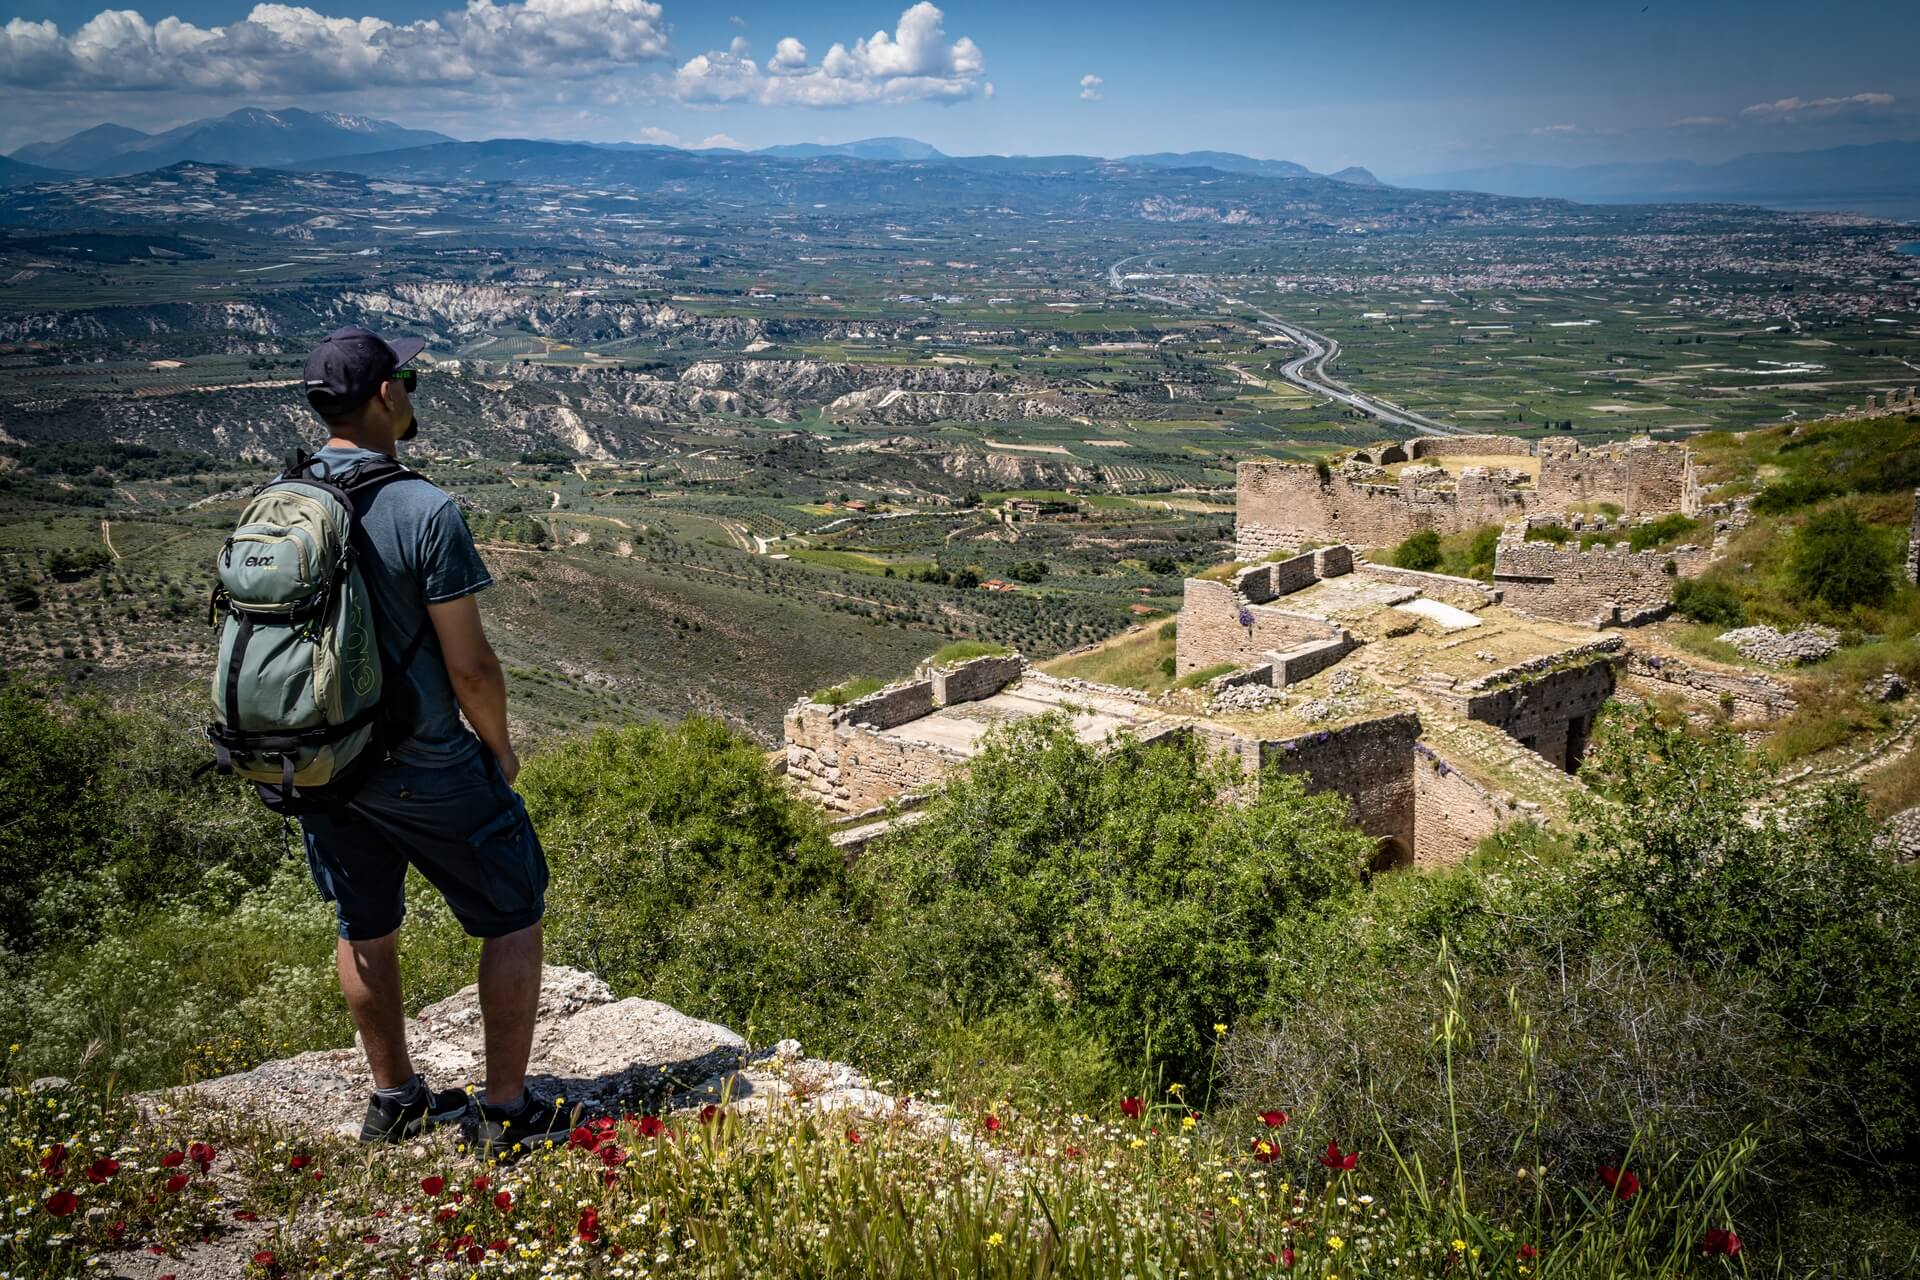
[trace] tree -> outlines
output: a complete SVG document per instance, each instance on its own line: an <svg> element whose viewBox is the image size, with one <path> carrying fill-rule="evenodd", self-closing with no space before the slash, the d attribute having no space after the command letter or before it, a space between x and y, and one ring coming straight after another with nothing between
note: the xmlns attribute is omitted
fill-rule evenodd
<svg viewBox="0 0 1920 1280"><path fill-rule="evenodd" d="M1796 534L1787 561L1788 577L1795 591L1803 600L1814 601L1841 610L1882 604L1892 595L1896 584L1894 555L1886 540L1850 508L1839 508L1814 514Z"/></svg>
<svg viewBox="0 0 1920 1280"><path fill-rule="evenodd" d="M1439 535L1432 530L1422 530L1408 538L1396 547L1392 555L1392 563L1397 567L1414 570L1431 571L1439 566L1442 559Z"/></svg>

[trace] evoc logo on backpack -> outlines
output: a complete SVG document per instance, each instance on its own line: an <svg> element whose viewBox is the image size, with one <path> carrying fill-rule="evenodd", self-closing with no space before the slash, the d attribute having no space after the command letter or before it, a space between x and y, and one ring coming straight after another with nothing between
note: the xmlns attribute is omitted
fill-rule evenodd
<svg viewBox="0 0 1920 1280"><path fill-rule="evenodd" d="M356 463L337 476L301 455L289 469L254 495L217 560L218 577L210 620L224 615L211 692L215 717L207 729L219 769L254 780L268 806L288 814L344 804L368 769L411 732L410 717L382 700L388 689L405 690L404 673L426 632L424 623L391 673L385 669L371 599L357 563L355 494L416 473L385 457Z"/></svg>

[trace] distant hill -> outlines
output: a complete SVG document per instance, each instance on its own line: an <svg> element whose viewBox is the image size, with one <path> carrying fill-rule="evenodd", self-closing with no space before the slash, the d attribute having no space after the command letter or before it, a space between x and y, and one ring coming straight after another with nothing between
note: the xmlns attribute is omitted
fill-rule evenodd
<svg viewBox="0 0 1920 1280"><path fill-rule="evenodd" d="M445 134L408 128L380 119L290 108L274 111L245 107L222 117L203 119L154 135L116 125L100 125L58 142L34 144L20 149L12 158L45 167L94 174L139 172L191 161L251 166L290 166L321 157L362 154L452 141Z"/></svg>
<svg viewBox="0 0 1920 1280"><path fill-rule="evenodd" d="M152 134L108 122L77 133L61 141L30 144L13 152L12 159L55 169L84 171L111 159L120 152L151 140Z"/></svg>
<svg viewBox="0 0 1920 1280"><path fill-rule="evenodd" d="M1367 169L1357 166L1350 166L1325 176L1335 181L1362 186L1382 187L1386 185Z"/></svg>
<svg viewBox="0 0 1920 1280"><path fill-rule="evenodd" d="M906 137L879 137L838 144L787 144L761 148L755 154L786 158L813 158L825 156L845 156L859 159L889 161L916 161L944 158L944 154L929 144Z"/></svg>
<svg viewBox="0 0 1920 1280"><path fill-rule="evenodd" d="M1564 198L1590 202L1635 203L1714 201L1841 208L1864 201L1920 201L1920 140L1891 142L1791 152L1750 153L1719 164L1679 160L1577 166L1515 165L1431 173L1406 179L1404 185L1427 189L1468 190L1515 196Z"/></svg>
<svg viewBox="0 0 1920 1280"><path fill-rule="evenodd" d="M1239 173L1265 177L1286 178L1314 176L1309 168L1290 161L1256 159L1239 154L1214 151L1195 151L1181 153L1165 152L1130 155L1118 158L1119 163L1162 168L1210 168L1226 172Z"/></svg>
<svg viewBox="0 0 1920 1280"><path fill-rule="evenodd" d="M14 187L67 178L70 174L0 156L0 187Z"/></svg>

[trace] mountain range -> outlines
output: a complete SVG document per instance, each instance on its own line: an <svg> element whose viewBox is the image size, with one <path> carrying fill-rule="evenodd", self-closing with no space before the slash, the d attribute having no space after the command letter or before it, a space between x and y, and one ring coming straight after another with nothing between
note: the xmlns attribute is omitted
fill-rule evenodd
<svg viewBox="0 0 1920 1280"><path fill-rule="evenodd" d="M431 176L543 182L589 182L643 170L659 179L688 176L702 163L749 156L779 161L929 165L1000 174L1092 173L1115 163L1137 169L1206 170L1263 180L1327 179L1347 186L1386 187L1365 168L1349 167L1323 176L1295 162L1216 151L1138 153L1111 159L1084 155L1016 156L951 156L916 138L878 137L833 144L784 144L747 152L730 149L689 150L657 144L514 139L467 142L385 120L292 108L269 110L251 107L153 134L115 124L99 125L58 141L31 143L0 159L0 187L24 185L76 174L99 176L147 171L185 162L370 173L383 162ZM1920 140L1801 151L1753 153L1715 164L1680 160L1571 166L1511 165L1427 173L1403 180L1406 187L1604 203L1724 202L1795 208L1851 209L1897 217L1920 217Z"/></svg>
<svg viewBox="0 0 1920 1280"><path fill-rule="evenodd" d="M453 141L442 133L407 128L385 120L292 108L271 111L245 107L222 117L202 119L155 135L116 124L103 124L58 141L32 144L15 151L10 159L46 169L100 175L147 171L187 160L261 167L290 166L322 156L363 154Z"/></svg>
<svg viewBox="0 0 1920 1280"><path fill-rule="evenodd" d="M951 157L925 142L906 137L879 137L834 144L783 144L744 153L723 148L697 153L657 144L568 142L561 140L496 139L483 143L462 143L437 132L412 129L385 120L290 108L271 111L249 107L153 135L117 124L102 124L57 141L29 144L12 153L12 165L0 164L0 185L19 185L74 173L100 176L153 170L186 161L260 167L318 168L377 153L451 146L484 148L471 154L475 168L488 168L516 144L566 146L643 154L752 154L776 159L805 160L838 158L893 163L947 162L966 167L1006 170L1092 167L1107 162L1095 156L1027 157ZM1123 156L1116 162L1144 167L1180 169L1203 168L1267 178L1300 178L1317 176L1300 164L1213 151L1162 153ZM1349 168L1329 177L1357 185L1383 185L1364 169ZM358 172L363 166L356 162L337 166ZM433 159L443 163L450 153L438 152Z"/></svg>

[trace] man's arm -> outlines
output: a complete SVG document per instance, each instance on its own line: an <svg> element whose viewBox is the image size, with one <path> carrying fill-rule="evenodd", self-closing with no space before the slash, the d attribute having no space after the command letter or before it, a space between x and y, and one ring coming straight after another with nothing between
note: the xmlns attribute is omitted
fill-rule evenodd
<svg viewBox="0 0 1920 1280"><path fill-rule="evenodd" d="M450 681L462 713L486 746L493 753L508 784L514 783L520 765L510 743L506 707L506 687L502 668L485 635L476 596L470 595L427 606Z"/></svg>

